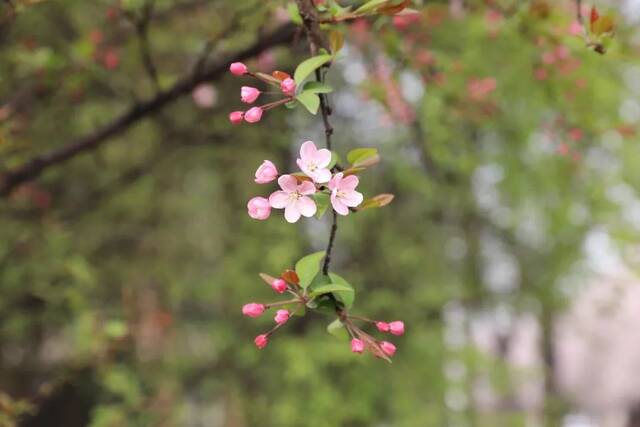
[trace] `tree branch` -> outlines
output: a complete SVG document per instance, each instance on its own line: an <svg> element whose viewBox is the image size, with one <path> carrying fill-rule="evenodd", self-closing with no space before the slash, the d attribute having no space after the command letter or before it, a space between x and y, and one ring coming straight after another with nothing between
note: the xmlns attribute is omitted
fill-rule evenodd
<svg viewBox="0 0 640 427"><path fill-rule="evenodd" d="M123 133L140 120L158 111L192 90L201 83L219 78L227 71L229 63L245 60L275 46L291 42L295 32L295 26L286 24L267 35L261 37L251 46L239 52L221 56L215 61L179 80L169 89L160 92L151 99L137 103L125 112L91 134L79 138L74 142L35 157L26 163L7 172L0 178L0 196L7 196L16 186L39 176L45 169L73 158L79 154L98 148L106 141Z"/></svg>

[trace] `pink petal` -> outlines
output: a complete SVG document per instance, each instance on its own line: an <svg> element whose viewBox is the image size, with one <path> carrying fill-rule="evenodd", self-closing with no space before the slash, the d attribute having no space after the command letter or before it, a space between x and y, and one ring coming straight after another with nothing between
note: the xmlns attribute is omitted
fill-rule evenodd
<svg viewBox="0 0 640 427"><path fill-rule="evenodd" d="M297 180L294 176L290 175L283 175L279 178L278 179L278 183L282 189L283 190L288 193L291 193L296 191L297 187Z"/></svg>
<svg viewBox="0 0 640 427"><path fill-rule="evenodd" d="M333 176L329 182L328 187L332 190L339 188L341 180L342 180L343 174L341 171Z"/></svg>
<svg viewBox="0 0 640 427"><path fill-rule="evenodd" d="M343 191L348 192L352 191L356 188L359 183L359 180L357 176L353 175L349 175L343 179L342 180L339 186L339 189Z"/></svg>
<svg viewBox="0 0 640 427"><path fill-rule="evenodd" d="M298 185L297 190L300 194L305 195L310 195L315 193L316 192L316 188L314 184L309 181L305 181Z"/></svg>
<svg viewBox="0 0 640 427"><path fill-rule="evenodd" d="M346 192L340 199L346 206L351 207L355 207L362 203L363 199L363 195L360 193L356 191L349 191L351 192Z"/></svg>
<svg viewBox="0 0 640 427"><path fill-rule="evenodd" d="M284 214L285 218L289 223L293 223L297 222L301 215L297 208L295 203L290 203L285 207L285 211Z"/></svg>
<svg viewBox="0 0 640 427"><path fill-rule="evenodd" d="M327 149L320 149L314 154L313 159L313 160L319 168L324 168L328 166L330 164L332 155L331 156L331 152Z"/></svg>
<svg viewBox="0 0 640 427"><path fill-rule="evenodd" d="M331 177L331 173L329 169L317 169L314 173L310 175L313 180L317 183L326 183L330 181Z"/></svg>
<svg viewBox="0 0 640 427"><path fill-rule="evenodd" d="M269 203L273 208L280 209L285 208L289 201L289 193L282 191L276 191L269 196Z"/></svg>
<svg viewBox="0 0 640 427"><path fill-rule="evenodd" d="M313 159L317 151L318 151L315 145L312 141L305 141L302 145L300 151L300 158L306 163Z"/></svg>
<svg viewBox="0 0 640 427"><path fill-rule="evenodd" d="M317 209L315 202L311 198L304 196L299 198L296 202L296 208L303 216L307 217L311 217L316 213Z"/></svg>
<svg viewBox="0 0 640 427"><path fill-rule="evenodd" d="M348 215L349 211L348 207L337 197L333 193L331 196L331 203L334 209L338 214L343 215Z"/></svg>
<svg viewBox="0 0 640 427"><path fill-rule="evenodd" d="M299 168L306 174L307 174L308 167L306 162L305 161L301 159L297 159L296 162Z"/></svg>

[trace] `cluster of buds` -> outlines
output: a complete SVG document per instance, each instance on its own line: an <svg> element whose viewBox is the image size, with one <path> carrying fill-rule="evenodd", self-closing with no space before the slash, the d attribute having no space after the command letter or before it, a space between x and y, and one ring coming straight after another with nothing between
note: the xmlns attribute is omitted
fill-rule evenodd
<svg viewBox="0 0 640 427"><path fill-rule="evenodd" d="M277 179L280 190L274 192L267 198L258 196L251 199L247 205L249 216L260 221L269 218L272 208L284 210L284 218L291 223L296 223L301 216L310 217L316 214L318 209L313 197L320 193L328 195L333 208L339 215L346 215L363 202L363 195L355 190L359 183L358 177L354 175L347 175L343 172L332 173L330 167L332 160L332 153L327 149L318 149L312 141L307 141L302 144L297 161L298 166L302 172L280 175L274 163L266 159L259 167L255 174L255 182L259 184L269 183Z"/></svg>
<svg viewBox="0 0 640 427"><path fill-rule="evenodd" d="M277 92L262 92L258 88L250 86L241 86L241 99L242 103L253 104L263 94L277 94L282 95L282 98L276 101L262 105L252 107L246 111L234 111L229 114L229 119L231 123L235 125L240 124L243 120L249 123L255 123L260 121L264 112L268 110L287 103L293 100L296 93L296 82L285 72L277 71L270 75L258 72L250 72L246 65L240 62L235 62L230 65L230 72L237 76L250 76L277 88Z"/></svg>
<svg viewBox="0 0 640 427"><path fill-rule="evenodd" d="M390 333L397 336L403 335L405 331L404 321L393 321L388 323L383 321L378 321L356 316L344 315L341 319L342 323L349 333L351 337L351 350L353 353L360 354L367 350L376 356L388 360L396 353L396 346L391 342L384 340L378 340L373 337L354 325L352 320L359 320L374 324L378 330L383 333Z"/></svg>

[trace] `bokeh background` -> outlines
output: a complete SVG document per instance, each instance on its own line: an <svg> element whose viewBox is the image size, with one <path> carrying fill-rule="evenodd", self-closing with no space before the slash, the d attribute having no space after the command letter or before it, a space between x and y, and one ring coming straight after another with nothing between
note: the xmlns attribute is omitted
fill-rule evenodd
<svg viewBox="0 0 640 427"><path fill-rule="evenodd" d="M250 0L5 0L0 7L0 167L4 176L37 156L79 143L116 124L117 131L6 191L0 204L0 426L442 427L549 426L576 427L640 427L640 249L640 155L640 5L637 1L597 2L600 12L614 15L616 32L603 56L584 44L573 0L464 0L412 2L418 18L380 17L342 25L346 44L329 74L336 151L343 156L353 147L377 147L383 162L362 176L360 189L367 195L391 192L397 196L388 207L360 212L341 220L332 267L357 288L354 313L380 319L404 319L408 333L394 341L399 349L391 365L368 355L357 356L324 329L331 319L312 314L291 321L259 352L252 338L271 326L270 315L256 320L240 316L242 303L273 300L272 291L258 277L259 271L275 275L307 253L325 248L329 229L328 218L289 224L277 215L262 223L246 215L246 200L271 190L253 183L253 172L264 158L291 170L300 144L308 138L322 143L321 119L297 108L269 110L257 125L230 126L227 113L240 109L239 86L254 82L225 72L231 60L242 59L254 69L291 71L309 54L304 35L290 21L285 2ZM159 98L130 123L117 123L118 118Z"/></svg>

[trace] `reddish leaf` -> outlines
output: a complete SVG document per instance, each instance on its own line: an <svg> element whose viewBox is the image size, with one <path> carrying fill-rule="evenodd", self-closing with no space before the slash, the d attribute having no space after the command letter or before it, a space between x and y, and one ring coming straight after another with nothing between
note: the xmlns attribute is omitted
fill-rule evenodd
<svg viewBox="0 0 640 427"><path fill-rule="evenodd" d="M599 18L599 14L595 6L592 6L591 12L590 15L590 24L593 25Z"/></svg>
<svg viewBox="0 0 640 427"><path fill-rule="evenodd" d="M272 76L276 79L280 81L282 81L288 78L292 78L291 77L288 73L281 71L280 71L277 70L272 72Z"/></svg>
<svg viewBox="0 0 640 427"><path fill-rule="evenodd" d="M296 285L300 284L299 283L299 278L296 272L292 270L288 269L282 273L281 278L289 283Z"/></svg>

